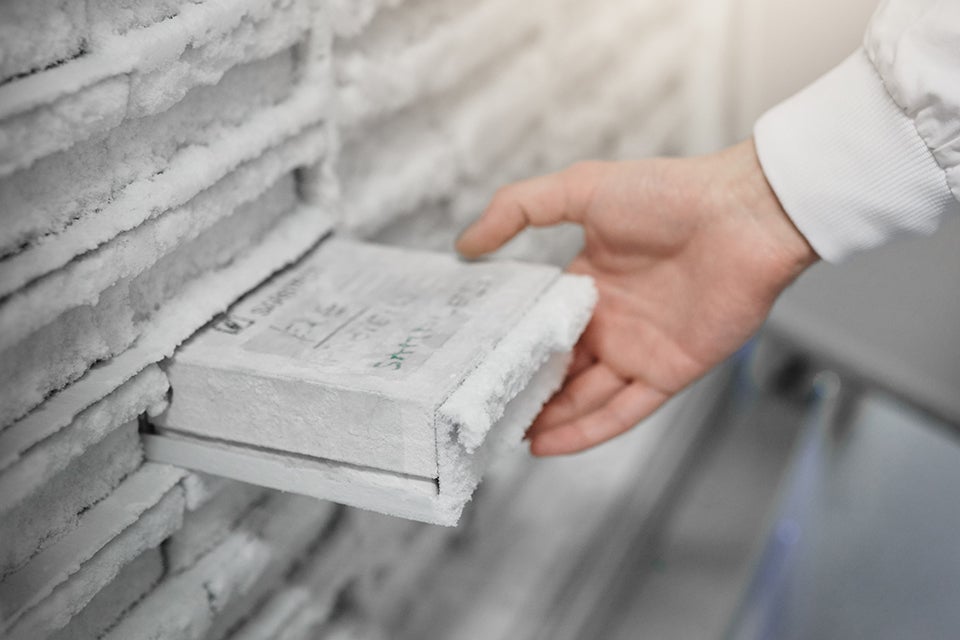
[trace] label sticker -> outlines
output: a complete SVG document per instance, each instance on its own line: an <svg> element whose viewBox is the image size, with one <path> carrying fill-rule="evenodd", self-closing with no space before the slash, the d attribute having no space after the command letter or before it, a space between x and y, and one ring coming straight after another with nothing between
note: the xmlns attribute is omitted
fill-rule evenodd
<svg viewBox="0 0 960 640"><path fill-rule="evenodd" d="M496 284L492 273L457 266L438 274L413 264L403 269L385 270L374 264L366 267L351 265L353 271L335 278L320 278L317 272L310 283L298 278L295 286L288 285L250 310L251 314L264 316L253 330L243 331L243 348L249 351L277 355L347 372L397 378L416 370L471 320L478 305ZM339 283L336 289L329 284L330 279ZM290 295L276 297L292 289Z"/></svg>

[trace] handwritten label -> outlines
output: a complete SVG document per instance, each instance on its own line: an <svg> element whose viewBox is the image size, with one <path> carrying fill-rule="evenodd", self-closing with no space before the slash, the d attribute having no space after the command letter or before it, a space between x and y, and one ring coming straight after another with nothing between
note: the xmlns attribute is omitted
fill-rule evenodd
<svg viewBox="0 0 960 640"><path fill-rule="evenodd" d="M266 316L266 322L243 343L243 348L250 351L279 355L312 363L319 367L394 378L418 369L473 317L476 308L496 284L493 277L464 268L445 273L433 273L427 270L392 271L352 265L351 273L335 278L320 278L315 272L311 281L299 278L256 308L258 315ZM328 280L339 282L335 289Z"/></svg>

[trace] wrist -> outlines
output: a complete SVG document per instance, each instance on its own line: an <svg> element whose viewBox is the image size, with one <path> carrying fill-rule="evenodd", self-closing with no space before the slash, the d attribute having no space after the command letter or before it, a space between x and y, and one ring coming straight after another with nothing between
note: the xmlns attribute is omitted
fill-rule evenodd
<svg viewBox="0 0 960 640"><path fill-rule="evenodd" d="M753 139L750 138L719 153L721 169L725 175L718 185L735 201L731 204L738 212L747 216L746 220L763 240L756 245L756 250L763 252L777 271L782 272L788 284L809 267L819 261L819 256L788 215L766 177L761 166Z"/></svg>

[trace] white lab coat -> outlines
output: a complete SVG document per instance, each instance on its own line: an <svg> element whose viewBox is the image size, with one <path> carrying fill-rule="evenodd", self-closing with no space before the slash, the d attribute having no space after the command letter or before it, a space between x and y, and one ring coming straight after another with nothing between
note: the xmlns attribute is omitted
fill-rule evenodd
<svg viewBox="0 0 960 640"><path fill-rule="evenodd" d="M899 235L934 232L946 216L960 214L960 0L885 0L874 14L861 48L838 67L796 95L770 110L757 122L754 132L759 158L768 179L790 217L823 259L836 262L858 251L880 245Z"/></svg>

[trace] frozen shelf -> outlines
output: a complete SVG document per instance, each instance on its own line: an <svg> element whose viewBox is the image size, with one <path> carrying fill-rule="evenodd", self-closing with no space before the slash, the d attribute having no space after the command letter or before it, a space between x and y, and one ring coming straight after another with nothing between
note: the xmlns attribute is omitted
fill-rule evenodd
<svg viewBox="0 0 960 640"><path fill-rule="evenodd" d="M166 367L173 393L168 409L154 420L157 433L146 437L147 454L152 459L271 487L428 522L455 525L491 457L516 442L564 376L568 354L590 316L596 295L590 279L562 274L557 268L513 262L464 263L451 256L330 238L293 267L267 282L186 343Z"/></svg>

